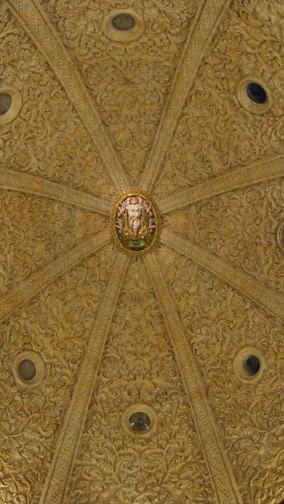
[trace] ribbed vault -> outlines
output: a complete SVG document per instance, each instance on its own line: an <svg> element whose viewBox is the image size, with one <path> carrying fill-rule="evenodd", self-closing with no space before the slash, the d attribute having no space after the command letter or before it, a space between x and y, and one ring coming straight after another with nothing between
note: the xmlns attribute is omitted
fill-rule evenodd
<svg viewBox="0 0 284 504"><path fill-rule="evenodd" d="M0 173L2 225L1 246L1 289L0 308L2 352L1 461L0 501L25 504L118 503L162 503L277 504L283 499L283 373L281 365L284 309L283 288L283 150L282 135L283 91L281 87L281 7L279 1L213 0L182 2L83 2L56 0L7 0L0 6L3 56L0 89L18 89L22 102L19 114L6 124L3 113ZM136 186L154 196L161 218L158 244L143 256L131 256L116 247L111 233L110 216L115 196ZM158 427L151 437L133 437L121 427L125 409L141 402L154 408ZM104 20L113 12L137 12L145 24L140 38L113 40ZM40 356L44 375L40 383L21 382L13 363L24 351ZM263 110L241 94L246 79L264 84L270 106ZM258 355L262 372L247 374L239 356L247 348L247 353Z"/></svg>

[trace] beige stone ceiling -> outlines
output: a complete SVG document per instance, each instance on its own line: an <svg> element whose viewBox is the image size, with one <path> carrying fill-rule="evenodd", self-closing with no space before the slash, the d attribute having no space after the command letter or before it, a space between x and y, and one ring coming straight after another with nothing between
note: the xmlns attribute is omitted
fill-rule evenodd
<svg viewBox="0 0 284 504"><path fill-rule="evenodd" d="M0 268L1 368L0 435L0 504L279 504L284 499L283 360L284 279L283 130L283 6L281 0L125 0L5 0L0 3L0 93L12 96L11 108L0 116L0 197L1 201ZM162 218L160 238L155 248L142 256L129 256L118 249L111 235L110 214L114 199L122 192L137 186L155 198ZM125 425L128 409L136 406L153 413L154 427L145 434L132 434ZM111 18L121 10L136 18L134 30L118 31L111 26ZM246 86L250 81L264 86L268 102L258 105L247 96ZM34 379L23 381L18 374L18 364L25 358L33 361L37 370ZM257 356L261 370L250 376L242 365L247 355Z"/></svg>

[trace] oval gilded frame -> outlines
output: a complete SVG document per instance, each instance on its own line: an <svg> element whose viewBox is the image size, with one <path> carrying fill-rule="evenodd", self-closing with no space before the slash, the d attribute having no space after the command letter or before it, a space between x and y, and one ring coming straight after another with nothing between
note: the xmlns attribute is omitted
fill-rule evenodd
<svg viewBox="0 0 284 504"><path fill-rule="evenodd" d="M137 256L145 253L152 249L157 242L157 240L160 234L161 223L161 219L159 211L156 203L152 197L146 192L139 189L133 188L135 189L128 190L120 194L115 200L112 207L111 216L111 228L113 237L115 242L118 247L126 253L132 255ZM150 206L154 216L155 228L151 241L147 244L147 237L151 236L151 233L148 232L146 237L142 236L141 240L137 237L136 241L133 238L132 242L137 242L137 249L134 244L132 248L125 245L119 237L119 233L116 225L117 213L120 205L129 198L134 197L140 198L148 203ZM138 241L146 241L145 247L139 246ZM131 237L128 241L131 242Z"/></svg>

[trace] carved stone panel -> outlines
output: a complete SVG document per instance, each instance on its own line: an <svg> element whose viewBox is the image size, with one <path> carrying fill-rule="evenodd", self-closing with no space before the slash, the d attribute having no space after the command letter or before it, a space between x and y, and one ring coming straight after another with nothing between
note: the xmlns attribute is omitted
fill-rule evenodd
<svg viewBox="0 0 284 504"><path fill-rule="evenodd" d="M178 368L155 297L147 278L143 263L133 260L130 267L118 301L108 341L104 353L82 437L79 450L65 503L88 503L95 500L101 504L143 502L160 503L181 503L215 502L212 488L189 405ZM157 416L156 428L143 438L143 434L131 435L124 427L124 414L130 406L134 409L136 403L141 403L136 407L150 406Z"/></svg>

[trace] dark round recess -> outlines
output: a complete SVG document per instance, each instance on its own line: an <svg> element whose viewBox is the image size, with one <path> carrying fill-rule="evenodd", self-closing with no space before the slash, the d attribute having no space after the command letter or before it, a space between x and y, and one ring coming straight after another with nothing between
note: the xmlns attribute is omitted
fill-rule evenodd
<svg viewBox="0 0 284 504"><path fill-rule="evenodd" d="M127 31L132 29L135 25L135 19L129 14L125 13L122 13L118 14L112 18L112 24L114 28L120 31Z"/></svg>
<svg viewBox="0 0 284 504"><path fill-rule="evenodd" d="M252 82L247 85L246 90L248 96L254 103L258 104L262 104L266 103L267 99L267 95L265 90L264 89L260 84L253 82Z"/></svg>
<svg viewBox="0 0 284 504"><path fill-rule="evenodd" d="M280 248L284 250L284 223L281 223L281 224L278 229L278 241ZM284 500L283 503L284 504Z"/></svg>
<svg viewBox="0 0 284 504"><path fill-rule="evenodd" d="M36 373L36 369L35 365L33 361L29 359L24 359L19 363L18 368L18 372L21 379L28 381L33 379Z"/></svg>
<svg viewBox="0 0 284 504"><path fill-rule="evenodd" d="M150 419L148 415L146 413L142 412L135 412L130 416L129 421L130 428L135 432L144 432L148 430L150 426Z"/></svg>
<svg viewBox="0 0 284 504"><path fill-rule="evenodd" d="M10 94L6 93L7 92L4 92L0 93L0 115L4 115L9 109L11 105L12 101Z"/></svg>
<svg viewBox="0 0 284 504"><path fill-rule="evenodd" d="M252 355L250 355L244 359L243 364L243 368L245 372L248 376L255 376L258 372L260 368L260 361L257 356L250 354Z"/></svg>

